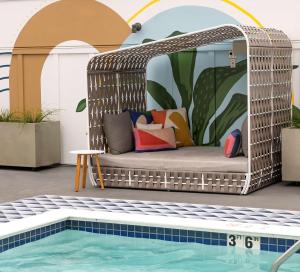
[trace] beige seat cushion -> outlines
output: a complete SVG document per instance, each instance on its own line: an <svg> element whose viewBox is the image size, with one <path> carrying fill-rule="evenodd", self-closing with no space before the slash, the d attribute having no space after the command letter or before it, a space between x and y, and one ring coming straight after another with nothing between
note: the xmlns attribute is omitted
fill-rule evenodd
<svg viewBox="0 0 300 272"><path fill-rule="evenodd" d="M190 147L185 147L175 150L139 153L131 152L118 155L107 154L101 155L102 165L105 166L110 166L122 168L141 169L153 169L172 170L206 172L218 172L247 173L247 158L242 156L233 158L225 158L222 147L192 146Z"/></svg>

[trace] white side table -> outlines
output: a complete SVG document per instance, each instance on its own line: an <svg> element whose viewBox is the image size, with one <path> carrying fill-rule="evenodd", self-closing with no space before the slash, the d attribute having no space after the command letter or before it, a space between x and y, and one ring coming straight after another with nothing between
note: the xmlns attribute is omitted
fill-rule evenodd
<svg viewBox="0 0 300 272"><path fill-rule="evenodd" d="M77 162L75 180L75 192L79 192L80 182L81 161L82 156L83 158L83 171L82 184L82 188L86 188L86 184L87 164L87 159L89 155L92 158L94 155L96 162L97 166L97 170L99 178L99 184L102 190L104 189L104 185L100 164L100 160L99 155L100 157L101 151L99 150L74 150L69 153L77 155Z"/></svg>

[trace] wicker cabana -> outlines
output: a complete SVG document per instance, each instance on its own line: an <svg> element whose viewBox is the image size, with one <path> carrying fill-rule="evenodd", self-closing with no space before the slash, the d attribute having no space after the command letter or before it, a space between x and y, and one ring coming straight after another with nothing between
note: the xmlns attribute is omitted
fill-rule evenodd
<svg viewBox="0 0 300 272"><path fill-rule="evenodd" d="M107 187L151 189L164 190L242 194L246 194L281 180L281 145L280 138L281 128L289 126L291 121L291 73L292 69L291 58L292 49L290 39L282 32L274 29L229 25L223 25L216 27L113 51L97 55L88 64L88 102L89 124L89 143L91 149L97 149L108 150L107 143L104 133L102 118L104 113L119 113L124 108L142 111L146 110L146 70L149 60L154 57L229 40L244 38L247 44L247 55L248 131L248 172L244 173L212 172L174 171L164 171L156 169L137 169L133 166L129 168L103 167L104 182ZM96 172L93 168L95 162L91 162L91 178L96 180Z"/></svg>

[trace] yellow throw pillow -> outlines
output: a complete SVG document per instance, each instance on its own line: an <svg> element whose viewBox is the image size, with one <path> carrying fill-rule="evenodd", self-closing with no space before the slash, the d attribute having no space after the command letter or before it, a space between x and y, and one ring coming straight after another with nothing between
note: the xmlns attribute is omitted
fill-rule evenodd
<svg viewBox="0 0 300 272"><path fill-rule="evenodd" d="M176 140L177 142L181 142L183 146L190 146L194 145L191 134L189 129L186 109L184 108L179 108L181 109L176 109L161 111L152 111L152 115L154 122L158 124L162 124L164 128L168 128L173 127L175 130L175 134Z"/></svg>

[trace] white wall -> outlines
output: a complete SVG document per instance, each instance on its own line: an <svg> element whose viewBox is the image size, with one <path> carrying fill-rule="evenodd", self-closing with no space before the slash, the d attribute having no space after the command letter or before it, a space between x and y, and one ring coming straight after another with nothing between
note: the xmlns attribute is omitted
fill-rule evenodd
<svg viewBox="0 0 300 272"><path fill-rule="evenodd" d="M10 64L11 59L11 55L7 53L2 52L2 55L0 52L0 109L8 109L9 107L9 92L4 90L7 89L9 85L9 79L7 79L9 76L9 67L5 67Z"/></svg>
<svg viewBox="0 0 300 272"><path fill-rule="evenodd" d="M41 83L41 97L43 109L58 109L55 119L60 120L61 128L61 153L62 163L69 164L74 164L74 156L70 155L69 151L77 149L88 149L87 135L88 131L88 121L87 110L80 112L76 112L76 108L79 101L87 97L87 82L86 69L89 59L97 53L97 50L82 42L77 42L77 48L71 47L75 40L58 45L49 55L43 67Z"/></svg>

